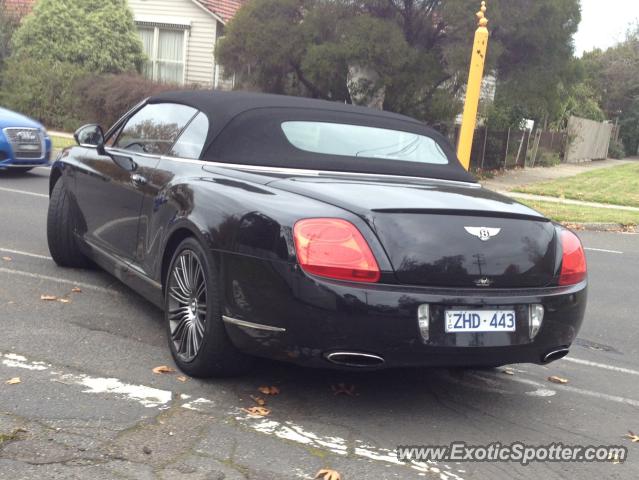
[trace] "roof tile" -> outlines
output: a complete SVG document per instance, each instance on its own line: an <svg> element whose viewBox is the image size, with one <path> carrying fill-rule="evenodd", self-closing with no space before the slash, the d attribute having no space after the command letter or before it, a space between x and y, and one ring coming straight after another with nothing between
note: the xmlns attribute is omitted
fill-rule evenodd
<svg viewBox="0 0 639 480"><path fill-rule="evenodd" d="M225 23L231 20L242 5L245 0L195 0L206 9L222 18Z"/></svg>

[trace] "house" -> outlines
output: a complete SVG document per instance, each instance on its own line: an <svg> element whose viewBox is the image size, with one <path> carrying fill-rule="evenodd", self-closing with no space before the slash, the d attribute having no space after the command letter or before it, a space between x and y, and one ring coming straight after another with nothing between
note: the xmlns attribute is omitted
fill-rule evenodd
<svg viewBox="0 0 639 480"><path fill-rule="evenodd" d="M34 5L36 0L4 0L4 6L6 11L18 17L22 17L30 13Z"/></svg>
<svg viewBox="0 0 639 480"><path fill-rule="evenodd" d="M147 77L159 82L168 82L182 84L193 84L222 89L232 89L234 82L233 75L225 75L222 69L215 61L215 47L218 40L223 35L225 26L240 8L243 0L128 0L148 59L143 71Z"/></svg>

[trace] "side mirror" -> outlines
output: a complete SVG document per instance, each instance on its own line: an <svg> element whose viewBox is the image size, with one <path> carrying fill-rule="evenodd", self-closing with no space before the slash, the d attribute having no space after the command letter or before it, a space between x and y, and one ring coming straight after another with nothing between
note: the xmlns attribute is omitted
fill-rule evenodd
<svg viewBox="0 0 639 480"><path fill-rule="evenodd" d="M96 124L89 124L81 127L74 133L74 137L78 145L88 147L95 147L100 155L105 155L106 153L104 146L104 133L101 127Z"/></svg>

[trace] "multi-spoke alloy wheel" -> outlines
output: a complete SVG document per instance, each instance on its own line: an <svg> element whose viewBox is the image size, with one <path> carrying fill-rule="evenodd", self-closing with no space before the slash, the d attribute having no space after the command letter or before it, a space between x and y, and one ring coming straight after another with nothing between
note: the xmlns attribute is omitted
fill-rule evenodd
<svg viewBox="0 0 639 480"><path fill-rule="evenodd" d="M183 362L191 362L197 355L203 342L206 330L207 308L207 286L205 273L201 263L194 251L187 249L182 251L174 263L169 279L168 288L168 310L170 335L177 355Z"/></svg>
<svg viewBox="0 0 639 480"><path fill-rule="evenodd" d="M177 365L183 372L196 377L229 376L243 373L250 369L252 360L235 347L228 334L222 316L221 296L220 292L222 281L216 257L212 252L204 248L196 238L188 237L181 242L172 254L171 260L164 283L165 324L167 329L170 350Z"/></svg>

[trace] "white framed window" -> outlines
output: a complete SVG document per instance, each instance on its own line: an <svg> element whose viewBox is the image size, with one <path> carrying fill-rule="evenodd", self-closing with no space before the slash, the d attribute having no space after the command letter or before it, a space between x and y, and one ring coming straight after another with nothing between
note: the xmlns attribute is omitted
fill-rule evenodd
<svg viewBox="0 0 639 480"><path fill-rule="evenodd" d="M184 84L186 79L186 55L189 29L182 25L158 24L151 24L147 22L138 22L138 31L147 59L143 69L144 75L148 78L161 83L169 83Z"/></svg>

